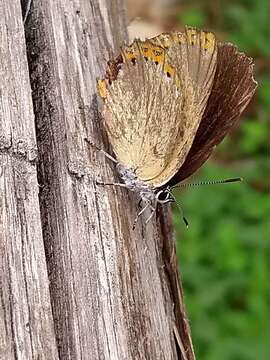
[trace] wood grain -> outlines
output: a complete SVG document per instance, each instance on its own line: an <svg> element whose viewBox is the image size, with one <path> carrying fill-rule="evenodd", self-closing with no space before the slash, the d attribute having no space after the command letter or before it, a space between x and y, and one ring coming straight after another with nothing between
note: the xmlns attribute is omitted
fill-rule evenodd
<svg viewBox="0 0 270 360"><path fill-rule="evenodd" d="M38 196L39 188L37 181L36 163L37 153L35 134L34 119L23 29L21 9L18 1L0 2L0 133L0 300L0 359L8 360L43 359L58 359L50 301L48 281L41 225Z"/></svg>
<svg viewBox="0 0 270 360"><path fill-rule="evenodd" d="M35 118L38 154L38 188L35 167L36 143L25 57L21 15L16 1L8 7L0 7L1 15L5 11L10 36L0 46L8 51L0 64L7 75L1 87L3 92L10 80L12 84L5 97L1 94L1 165L1 192L6 195L1 198L1 249L2 304L1 329L6 331L3 350L9 359L100 359L194 359L188 324L185 315L177 273L174 241L168 213L165 209L147 226L142 218L134 232L132 226L137 210L137 197L124 189L97 186L96 180L117 180L114 165L86 143L85 138L109 151L108 142L102 128L96 92L96 79L104 73L106 61L117 54L120 45L126 38L123 4L120 0L114 1L59 0L33 1L25 25L26 42ZM39 189L41 218L47 265L46 272L41 234L37 194ZM52 328L50 302L52 307L55 335ZM51 303L48 297L48 279L50 288Z"/></svg>

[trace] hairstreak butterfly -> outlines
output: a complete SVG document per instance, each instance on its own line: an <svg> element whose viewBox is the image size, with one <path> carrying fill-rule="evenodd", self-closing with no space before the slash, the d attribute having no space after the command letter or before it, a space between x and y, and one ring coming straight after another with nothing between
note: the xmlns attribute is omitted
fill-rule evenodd
<svg viewBox="0 0 270 360"><path fill-rule="evenodd" d="M175 200L171 192L171 187L191 175L207 160L213 149L235 125L254 94L257 84L253 77L253 64L252 59L241 53L232 44L219 42L213 33L187 27L184 32L163 33L146 41L136 40L130 45L124 45L119 56L109 62L104 78L98 81L98 91L103 101L103 115L105 127L116 158L116 167L123 182L118 184L138 193L146 203L139 215L148 207L154 212L158 203L170 202Z"/></svg>

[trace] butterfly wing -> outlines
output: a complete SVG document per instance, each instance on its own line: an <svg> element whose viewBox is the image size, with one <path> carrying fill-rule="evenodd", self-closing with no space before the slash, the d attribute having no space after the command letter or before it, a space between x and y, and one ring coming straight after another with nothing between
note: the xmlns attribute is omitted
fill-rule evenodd
<svg viewBox="0 0 270 360"><path fill-rule="evenodd" d="M166 167L156 178L151 180L156 186L161 186L167 183L177 172L183 163L191 147L204 112L212 88L216 67L217 50L215 37L213 33L202 31L192 28L186 28L185 33L173 32L169 34L162 34L153 40L167 49L168 55L172 60L172 64L175 68L180 80L181 91L183 92L183 104L181 113L177 118L177 124L182 127L183 131L178 132L178 136L173 145L173 150L170 154L169 160Z"/></svg>
<svg viewBox="0 0 270 360"><path fill-rule="evenodd" d="M126 166L134 169L138 178L156 187L164 185L178 170L183 163L194 139L211 90L216 64L216 44L213 34L186 28L186 33L175 33L166 41L170 43L168 47L161 38L155 38L145 42L136 41L129 47L123 47L122 52L123 63L117 70L111 83L99 82L99 91L104 100L104 121L109 138L118 161Z"/></svg>
<svg viewBox="0 0 270 360"><path fill-rule="evenodd" d="M138 177L144 180L152 179L159 174L166 164L168 155L171 151L168 139L175 137L174 130L176 123L174 114L178 114L181 108L182 100L182 95L177 87L175 75L170 78L165 74L165 66L170 67L167 63L167 55L164 49L145 42L137 41L129 47L124 47L122 51L123 63L115 81L108 87L104 105L104 123L115 154L119 162L135 170ZM149 49L143 56L143 47ZM154 58L153 52L155 52L157 58ZM166 69L172 71L171 68Z"/></svg>
<svg viewBox="0 0 270 360"><path fill-rule="evenodd" d="M171 181L171 185L178 183L192 174L207 160L215 146L222 141L225 136L237 123L242 113L250 101L255 91L257 84L253 77L253 64L252 59L247 57L244 53L240 53L234 45L230 44L218 43L218 49L217 68L212 91L204 114L196 135L192 146L183 165Z"/></svg>

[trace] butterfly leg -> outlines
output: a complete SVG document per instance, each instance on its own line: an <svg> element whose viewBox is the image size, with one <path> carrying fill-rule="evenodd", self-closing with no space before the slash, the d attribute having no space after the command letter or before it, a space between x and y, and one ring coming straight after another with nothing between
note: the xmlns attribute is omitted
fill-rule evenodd
<svg viewBox="0 0 270 360"><path fill-rule="evenodd" d="M156 211L156 204L155 202L155 206L151 205L150 204L151 210L151 212L149 217L147 218L146 223L146 224L151 220L153 216Z"/></svg>
<svg viewBox="0 0 270 360"><path fill-rule="evenodd" d="M32 0L28 0L25 7L25 11L23 21L24 25L25 24L31 7Z"/></svg>
<svg viewBox="0 0 270 360"><path fill-rule="evenodd" d="M151 206L149 202L147 202L145 206L143 208L137 215L133 223L133 225L132 229L134 230L139 218L148 207Z"/></svg>
<svg viewBox="0 0 270 360"><path fill-rule="evenodd" d="M100 148L100 147L93 143L89 140L86 137L85 140L89 145L93 147L100 152L107 158L114 162L114 163L118 164L118 161L112 156L104 150Z"/></svg>
<svg viewBox="0 0 270 360"><path fill-rule="evenodd" d="M110 183L106 183L98 181L96 181L96 185L107 186L117 186L127 188L127 185L123 183L112 183L114 182Z"/></svg>

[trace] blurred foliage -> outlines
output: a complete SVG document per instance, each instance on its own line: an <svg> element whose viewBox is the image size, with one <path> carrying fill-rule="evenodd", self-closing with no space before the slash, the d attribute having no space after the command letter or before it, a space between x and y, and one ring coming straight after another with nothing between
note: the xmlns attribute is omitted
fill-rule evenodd
<svg viewBox="0 0 270 360"><path fill-rule="evenodd" d="M242 183L194 187L176 194L190 223L189 229L185 228L178 210L174 209L174 217L178 241L177 245L178 255L180 261L187 306L197 358L201 360L265 360L269 358L270 319L270 288L268 282L270 271L270 136L270 28L269 24L270 4L269 0L217 1L197 1L187 0L179 2L181 9L178 19L180 23L211 29L218 33L220 38L232 42L255 59L256 69L256 78L259 83L255 98L244 116L239 130L235 132L220 145L215 153L215 161L211 160L203 167L197 179L219 179L238 176L243 176L246 180Z"/></svg>
<svg viewBox="0 0 270 360"><path fill-rule="evenodd" d="M220 165L212 164L204 167L200 177L204 179L212 179L232 177L239 173L247 179L242 183L206 186L187 190L178 195L178 199L181 204L190 223L187 231L176 208L174 214L178 238L177 248L180 259L187 307L192 329L196 352L199 359L239 360L256 359L268 359L270 331L269 322L265 320L270 316L269 302L270 298L270 289L268 285L270 258L270 223L268 219L270 211L270 194L256 190L253 185L257 180L257 163L239 165L234 169L229 170Z"/></svg>

